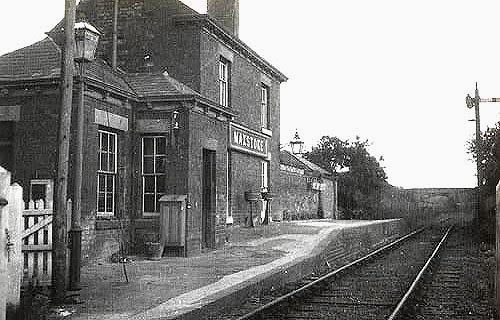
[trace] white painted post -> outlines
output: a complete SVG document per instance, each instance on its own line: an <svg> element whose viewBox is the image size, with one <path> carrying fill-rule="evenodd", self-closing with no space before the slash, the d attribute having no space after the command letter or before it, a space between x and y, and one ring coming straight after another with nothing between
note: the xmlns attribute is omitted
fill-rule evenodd
<svg viewBox="0 0 500 320"><path fill-rule="evenodd" d="M24 208L23 195L23 190L21 186L15 183L9 187L9 193L7 198L8 202L8 221L9 237L12 244L9 254L9 261L7 262L8 278L8 292L7 301L6 301L9 312L18 312L20 305L20 298L23 269L23 265L22 244L21 237L23 225L22 222L22 213Z"/></svg>
<svg viewBox="0 0 500 320"><path fill-rule="evenodd" d="M7 242L7 236L6 231L8 224L8 218L7 197L10 184L10 173L0 166L0 320L5 320L6 316L6 305L8 290L7 259L8 261Z"/></svg>

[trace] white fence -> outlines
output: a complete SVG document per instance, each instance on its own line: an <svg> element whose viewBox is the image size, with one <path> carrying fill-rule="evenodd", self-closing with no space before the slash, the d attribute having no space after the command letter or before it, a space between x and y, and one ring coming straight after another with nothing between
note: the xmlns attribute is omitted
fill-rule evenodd
<svg viewBox="0 0 500 320"><path fill-rule="evenodd" d="M36 285L51 285L52 263L52 229L53 209L51 200L38 200L36 201L30 200L25 206L23 213L22 251L23 255L23 276L22 283L24 287L31 282Z"/></svg>

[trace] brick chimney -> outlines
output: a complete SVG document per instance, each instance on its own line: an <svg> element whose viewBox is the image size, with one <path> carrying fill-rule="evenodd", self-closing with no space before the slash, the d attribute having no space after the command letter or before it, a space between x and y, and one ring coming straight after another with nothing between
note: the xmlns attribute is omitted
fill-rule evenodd
<svg viewBox="0 0 500 320"><path fill-rule="evenodd" d="M218 24L220 26L233 35L238 37L239 31L239 0L208 0L208 7L207 12L209 16L215 20Z"/></svg>

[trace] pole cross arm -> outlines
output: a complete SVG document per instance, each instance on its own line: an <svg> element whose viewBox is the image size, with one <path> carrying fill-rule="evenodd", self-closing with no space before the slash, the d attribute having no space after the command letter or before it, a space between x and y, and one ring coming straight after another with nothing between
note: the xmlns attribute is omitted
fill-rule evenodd
<svg viewBox="0 0 500 320"><path fill-rule="evenodd" d="M500 98L482 98L481 97L480 102L500 102Z"/></svg>

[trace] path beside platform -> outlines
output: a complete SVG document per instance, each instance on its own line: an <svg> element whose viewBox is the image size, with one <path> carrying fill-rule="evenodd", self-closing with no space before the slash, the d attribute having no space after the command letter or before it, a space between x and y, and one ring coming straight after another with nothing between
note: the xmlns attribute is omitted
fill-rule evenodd
<svg viewBox="0 0 500 320"><path fill-rule="evenodd" d="M258 226L254 229L239 227L228 228L229 240L221 249L186 258L176 257L165 257L158 261L151 261L138 257L132 257L133 261L126 265L130 282L126 284L121 264L102 262L84 267L82 271L82 286L81 299L84 303L72 308L72 315L65 319L97 319L101 320L116 319L166 319L203 306L237 290L241 290L248 282L264 277L280 268L292 265L309 256L320 247L323 248L343 230L383 223L382 221L326 220L298 221L274 223L268 226Z"/></svg>

